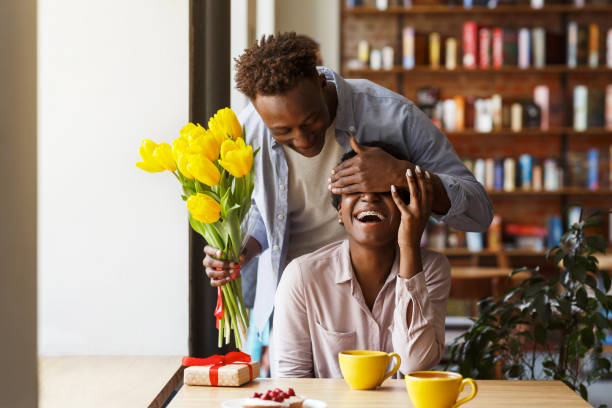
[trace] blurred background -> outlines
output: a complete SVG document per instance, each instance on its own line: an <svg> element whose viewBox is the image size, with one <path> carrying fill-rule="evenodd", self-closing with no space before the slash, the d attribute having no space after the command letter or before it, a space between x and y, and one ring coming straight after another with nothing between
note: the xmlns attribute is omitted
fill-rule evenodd
<svg viewBox="0 0 612 408"><path fill-rule="evenodd" d="M197 0L147 1L8 0L0 3L0 115L2 176L0 302L1 327L9 327L0 338L0 378L0 406L36 406L38 356L180 356L188 354L189 322L189 237L187 220L173 177L154 177L135 168L140 140L171 141L189 118L190 84L190 5ZM477 0L370 1L366 0L231 0L231 58L264 34L290 30L313 37L320 45L323 63L346 77L370 79L415 101L446 133L461 158L490 193L497 217L486 234L465 234L432 222L422 244L446 253L455 269L447 326L449 341L470 325L467 317L476 315L475 299L497 293L513 283L498 277L515 267L540 265L551 272L556 266L546 262L545 249L559 242L561 231L577 214L571 203L582 202L587 211L612 208L612 5L609 1ZM231 85L231 107L238 112L248 103ZM611 243L612 225L606 217L599 231Z"/></svg>

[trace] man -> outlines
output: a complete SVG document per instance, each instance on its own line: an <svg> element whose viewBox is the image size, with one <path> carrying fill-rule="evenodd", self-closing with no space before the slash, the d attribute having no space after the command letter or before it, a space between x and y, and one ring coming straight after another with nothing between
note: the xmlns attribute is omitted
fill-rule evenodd
<svg viewBox="0 0 612 408"><path fill-rule="evenodd" d="M244 52L236 61L236 81L238 89L249 98L250 103L240 114L240 122L245 126L247 142L261 149L255 160L255 182L253 214L256 225L247 243L241 262L245 264L254 256L260 254L253 322L260 331L272 313L276 286L284 268L292 259L328 244L345 238L345 230L336 222L337 214L329 203L328 188L335 194L347 194L357 192L388 192L391 185L407 189L406 170L417 171L426 170L430 173L433 192L432 210L435 217L458 229L469 231L486 231L493 215L491 202L483 188L459 159L446 137L412 102L401 96L366 80L346 80L326 67L316 67L316 48L307 40L293 33L283 33L263 38ZM221 254L217 249L206 247L204 265L214 287L229 281L229 270L234 265L214 259ZM410 161L398 160L381 149L359 145L376 141L386 143L400 150ZM352 149L358 152L357 156L336 166L343 154Z"/></svg>

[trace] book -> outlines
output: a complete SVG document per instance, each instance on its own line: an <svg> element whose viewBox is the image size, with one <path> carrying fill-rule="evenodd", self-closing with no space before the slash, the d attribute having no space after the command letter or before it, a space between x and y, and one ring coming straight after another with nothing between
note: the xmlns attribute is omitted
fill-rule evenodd
<svg viewBox="0 0 612 408"><path fill-rule="evenodd" d="M369 64L370 54L370 46L367 40L361 40L358 44L358 61L364 65L368 65Z"/></svg>
<svg viewBox="0 0 612 408"><path fill-rule="evenodd" d="M466 235L466 239L468 250L469 250L473 252L478 252L482 251L483 247L483 241L482 234L478 232L467 232Z"/></svg>
<svg viewBox="0 0 612 408"><path fill-rule="evenodd" d="M582 66L587 65L588 61L589 45L589 34L588 27L582 24L578 26L577 59L577 65Z"/></svg>
<svg viewBox="0 0 612 408"><path fill-rule="evenodd" d="M502 127L502 97L498 94L494 94L491 98L492 114L493 128L499 131Z"/></svg>
<svg viewBox="0 0 612 408"><path fill-rule="evenodd" d="M539 106L541 115L540 129L545 130L549 130L549 90L548 86L544 85L539 85L534 88L534 102Z"/></svg>
<svg viewBox="0 0 612 408"><path fill-rule="evenodd" d="M589 190L593 191L599 189L599 153L597 149L589 149L587 153L587 185Z"/></svg>
<svg viewBox="0 0 612 408"><path fill-rule="evenodd" d="M547 217L547 229L548 233L547 238L547 248L552 248L560 244L560 241L563 233L561 217L557 215Z"/></svg>
<svg viewBox="0 0 612 408"><path fill-rule="evenodd" d="M456 121L457 123L456 116L457 110L456 103L454 99L448 99L443 102L443 108L442 121L444 129L451 131L456 131Z"/></svg>
<svg viewBox="0 0 612 408"><path fill-rule="evenodd" d="M382 66L382 55L381 51L377 49L373 49L370 53L370 68L373 70L380 70Z"/></svg>
<svg viewBox="0 0 612 408"><path fill-rule="evenodd" d="M511 130L515 132L520 132L522 129L522 121L523 119L522 106L520 103L516 102L511 105Z"/></svg>
<svg viewBox="0 0 612 408"><path fill-rule="evenodd" d="M544 0L532 0L530 1L532 9L540 9L544 7Z"/></svg>
<svg viewBox="0 0 612 408"><path fill-rule="evenodd" d="M379 10L383 11L387 9L389 4L388 0L376 0L376 8Z"/></svg>
<svg viewBox="0 0 612 408"><path fill-rule="evenodd" d="M532 174L532 189L535 191L541 191L543 186L543 180L542 169L541 165L537 164L536 163L533 167Z"/></svg>
<svg viewBox="0 0 612 408"><path fill-rule="evenodd" d="M518 34L518 64L520 68L524 69L529 68L530 64L531 49L530 48L530 30L527 28L520 28Z"/></svg>
<svg viewBox="0 0 612 408"><path fill-rule="evenodd" d="M605 94L604 90L591 88L592 89L588 89L587 104L587 127L600 128L604 127L605 121Z"/></svg>
<svg viewBox="0 0 612 408"><path fill-rule="evenodd" d="M455 130L459 131L463 131L465 128L465 99L461 96L454 97L456 108L456 119Z"/></svg>
<svg viewBox="0 0 612 408"><path fill-rule="evenodd" d="M503 56L502 60L504 65L509 66L516 66L518 63L518 33L516 29L502 28L503 36Z"/></svg>
<svg viewBox="0 0 612 408"><path fill-rule="evenodd" d="M578 24L575 22L569 22L567 30L567 63L568 67L573 68L577 66L578 62L577 58L578 34Z"/></svg>
<svg viewBox="0 0 612 408"><path fill-rule="evenodd" d="M612 130L612 84L610 84L606 86L605 106L605 125L607 129Z"/></svg>
<svg viewBox="0 0 612 408"><path fill-rule="evenodd" d="M434 32L429 34L429 61L431 69L438 69L440 66L440 37L439 33Z"/></svg>
<svg viewBox="0 0 612 408"><path fill-rule="evenodd" d="M477 159L474 163L474 171L473 173L476 180L484 186L486 186L485 165L485 160L481 159Z"/></svg>
<svg viewBox="0 0 612 408"><path fill-rule="evenodd" d="M394 64L394 51L393 47L388 46L384 46L382 50L382 64L383 68L387 70L391 70L393 68Z"/></svg>
<svg viewBox="0 0 612 408"><path fill-rule="evenodd" d="M484 27L479 29L479 44L478 48L479 58L479 67L482 69L488 69L490 66L491 36L491 33L489 29Z"/></svg>
<svg viewBox="0 0 612 408"><path fill-rule="evenodd" d="M606 65L607 67L612 69L612 28L608 30L606 37Z"/></svg>
<svg viewBox="0 0 612 408"><path fill-rule="evenodd" d="M583 85L578 85L574 87L573 97L574 119L574 129L577 131L582 131L586 130L587 126L587 87Z"/></svg>
<svg viewBox="0 0 612 408"><path fill-rule="evenodd" d="M588 186L587 177L588 179L587 168L587 154L583 151L571 150L567 152L566 164L568 173L568 182L571 187L584 188Z"/></svg>
<svg viewBox="0 0 612 408"><path fill-rule="evenodd" d="M504 180L504 175L503 160L500 159L495 161L494 170L494 190L499 191L503 190Z"/></svg>
<svg viewBox="0 0 612 408"><path fill-rule="evenodd" d="M493 190L495 187L495 160L491 158L487 158L485 161L485 189L489 190Z"/></svg>
<svg viewBox="0 0 612 408"><path fill-rule="evenodd" d="M484 98L482 99L476 99L475 104L475 130L479 132L487 133L492 131L493 125L493 120L492 103L491 99Z"/></svg>
<svg viewBox="0 0 612 408"><path fill-rule="evenodd" d="M599 26L596 24L589 24L589 39L588 62L589 67L597 67L599 64Z"/></svg>
<svg viewBox="0 0 612 408"><path fill-rule="evenodd" d="M541 128L541 114L539 106L533 102L529 102L524 105L523 114L523 123L526 128Z"/></svg>
<svg viewBox="0 0 612 408"><path fill-rule="evenodd" d="M546 159L544 162L544 190L549 191L554 191L559 189L559 178L557 162L553 159Z"/></svg>
<svg viewBox="0 0 612 408"><path fill-rule="evenodd" d="M526 190L532 190L532 170L533 162L532 157L528 154L523 154L519 156L520 178L520 183L521 189Z"/></svg>
<svg viewBox="0 0 612 408"><path fill-rule="evenodd" d="M533 59L533 63L534 67L539 68L543 68L546 64L546 33L545 29L541 27L537 27L532 29L532 37Z"/></svg>
<svg viewBox="0 0 612 408"><path fill-rule="evenodd" d="M462 59L464 68L469 69L475 69L477 61L477 23L473 21L468 21L463 24L463 59Z"/></svg>
<svg viewBox="0 0 612 408"><path fill-rule="evenodd" d="M413 27L405 27L402 31L402 65L404 69L413 69L415 65L415 35Z"/></svg>
<svg viewBox="0 0 612 408"><path fill-rule="evenodd" d="M454 70L457 65L457 42L455 38L450 37L446 39L445 48L445 65L446 69L450 70Z"/></svg>
<svg viewBox="0 0 612 408"><path fill-rule="evenodd" d="M506 158L503 163L503 190L509 192L514 191L516 186L515 180L516 170L516 161L512 158Z"/></svg>
<svg viewBox="0 0 612 408"><path fill-rule="evenodd" d="M354 7L363 6L363 0L347 0L347 8L349 8L349 9Z"/></svg>
<svg viewBox="0 0 612 408"><path fill-rule="evenodd" d="M497 27L492 30L492 65L494 69L500 69L503 65L503 29Z"/></svg>

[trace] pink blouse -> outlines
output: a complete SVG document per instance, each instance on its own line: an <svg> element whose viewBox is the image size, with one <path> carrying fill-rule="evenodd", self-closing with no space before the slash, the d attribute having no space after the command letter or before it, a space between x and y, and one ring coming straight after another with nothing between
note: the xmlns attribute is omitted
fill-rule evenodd
<svg viewBox="0 0 612 408"><path fill-rule="evenodd" d="M349 252L349 244L346 240L330 244L317 251L300 257L292 261L284 271L276 293L271 349L272 373L273 377L309 377L342 378L338 361L338 352L345 350L363 349L398 353L402 360L400 371L404 373L416 370L428 369L439 362L444 352L446 304L450 290L450 266L445 256L422 248L422 259L423 271L410 279L398 278L399 260L398 250L391 270L370 311L366 304L353 270ZM407 325L407 313L412 303L411 323Z"/></svg>

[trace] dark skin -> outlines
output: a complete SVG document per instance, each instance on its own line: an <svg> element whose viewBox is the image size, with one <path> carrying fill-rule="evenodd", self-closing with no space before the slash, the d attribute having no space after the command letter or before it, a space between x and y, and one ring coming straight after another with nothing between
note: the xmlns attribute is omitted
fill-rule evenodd
<svg viewBox="0 0 612 408"><path fill-rule="evenodd" d="M334 84L325 80L323 75L318 78L304 78L292 89L281 95L257 95L251 101L269 130L271 135L277 142L287 146L307 157L313 157L319 154L324 144L326 130L335 118L338 105L337 93ZM342 163L333 170L329 182L329 189L336 194L363 192L389 192L391 184L407 189L408 184L404 176L407 169L415 170L415 164L396 159L380 148L361 146L351 137L351 144L358 155ZM219 286L228 282L231 272L237 265L230 262L217 260L223 255L218 249L208 246L203 249L206 255L203 261L212 286ZM431 173L430 178L433 191L433 209L436 213L445 214L450 208L450 202L445 189L438 177ZM244 265L261 252L261 246L254 238L250 237L240 259L240 264Z"/></svg>
<svg viewBox="0 0 612 408"><path fill-rule="evenodd" d="M356 278L360 285L366 304L371 309L391 270L396 248L400 251L399 277L409 279L415 276L423 270L420 249L420 240L430 214L433 196L432 178L430 173L421 171L420 167L418 172L405 172L406 183L410 192L410 202L407 206L397 194L397 189L393 185L391 193L359 193L343 194L339 208L339 218L343 223L348 234L351 260ZM382 221L365 223L358 220L357 215L366 210L378 212L385 217ZM411 309L407 315L407 322L411 320Z"/></svg>

